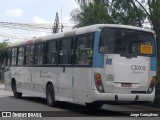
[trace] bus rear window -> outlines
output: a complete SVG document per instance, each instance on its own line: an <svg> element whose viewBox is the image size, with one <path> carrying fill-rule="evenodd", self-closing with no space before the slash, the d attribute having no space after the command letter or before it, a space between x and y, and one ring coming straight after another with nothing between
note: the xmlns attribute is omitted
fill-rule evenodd
<svg viewBox="0 0 160 120"><path fill-rule="evenodd" d="M154 37L152 33L148 32L141 31L135 30L124 29L116 28L103 28L102 32L101 33L100 42L99 51L108 54L133 54L139 56L146 56L155 54L155 46Z"/></svg>

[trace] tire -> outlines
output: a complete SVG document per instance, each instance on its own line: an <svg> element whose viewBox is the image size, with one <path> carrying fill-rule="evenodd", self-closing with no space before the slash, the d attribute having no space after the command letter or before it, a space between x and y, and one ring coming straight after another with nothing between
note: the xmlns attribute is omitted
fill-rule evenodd
<svg viewBox="0 0 160 120"><path fill-rule="evenodd" d="M46 92L46 96L47 104L52 107L55 106L56 106L55 97L54 88L52 84L49 84L47 87Z"/></svg>
<svg viewBox="0 0 160 120"><path fill-rule="evenodd" d="M104 105L101 103L86 103L86 107L89 109L98 109L102 107Z"/></svg>
<svg viewBox="0 0 160 120"><path fill-rule="evenodd" d="M15 98L21 98L22 97L22 93L18 92L17 93L16 83L15 79L12 83L12 88L13 94Z"/></svg>

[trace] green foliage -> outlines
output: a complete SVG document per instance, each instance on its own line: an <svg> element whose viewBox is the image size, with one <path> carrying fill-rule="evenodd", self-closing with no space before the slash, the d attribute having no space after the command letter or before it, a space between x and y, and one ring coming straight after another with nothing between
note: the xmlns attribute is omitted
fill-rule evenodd
<svg viewBox="0 0 160 120"><path fill-rule="evenodd" d="M157 37L157 50L158 48L157 55L157 60L158 64L157 69L157 78L159 78L159 79L157 79L156 91L156 95L154 104L160 106L160 5L160 0L151 0L150 3L150 13L149 18L153 25L153 29L155 30Z"/></svg>
<svg viewBox="0 0 160 120"><path fill-rule="evenodd" d="M0 54L4 52L6 50L7 44L8 43L2 42L4 43L0 43Z"/></svg>
<svg viewBox="0 0 160 120"><path fill-rule="evenodd" d="M146 15L145 13L140 7L136 6L135 1L131 0L92 0L92 3L91 0L76 0L79 4L80 5L80 9L76 9L72 11L71 16L71 20L78 24L74 27L80 27L94 24L103 23L109 23L124 24L128 25L139 26L141 27L143 22L146 17Z"/></svg>
<svg viewBox="0 0 160 120"><path fill-rule="evenodd" d="M155 97L154 104L160 106L160 80L158 78L156 86L156 92L155 95L156 93Z"/></svg>
<svg viewBox="0 0 160 120"><path fill-rule="evenodd" d="M154 26L153 27L156 31L157 29L158 34L160 31L160 0L152 0L151 5L151 13L152 11L150 18Z"/></svg>
<svg viewBox="0 0 160 120"><path fill-rule="evenodd" d="M7 48L7 43L3 42L4 43L0 43L0 63L2 64L5 56L6 46Z"/></svg>
<svg viewBox="0 0 160 120"><path fill-rule="evenodd" d="M121 24L131 25L136 26L142 27L142 24L145 18L146 18L146 14L145 13L141 8L137 6L133 0L112 0L111 7L111 14L114 21L114 23Z"/></svg>
<svg viewBox="0 0 160 120"><path fill-rule="evenodd" d="M81 27L94 24L100 24L109 23L113 23L113 22L108 12L108 7L107 2L100 2L95 0L94 2L90 2L89 4L85 4L83 1L80 5L80 9L74 9L71 14L71 20L75 22L76 23L77 23L75 27Z"/></svg>

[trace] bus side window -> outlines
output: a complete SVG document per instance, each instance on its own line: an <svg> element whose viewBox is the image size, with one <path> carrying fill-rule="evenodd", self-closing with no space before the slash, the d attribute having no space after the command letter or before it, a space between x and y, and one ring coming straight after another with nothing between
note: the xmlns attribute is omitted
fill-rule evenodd
<svg viewBox="0 0 160 120"><path fill-rule="evenodd" d="M73 45L73 40L71 38L67 38L62 40L61 39L59 46L60 50L59 48L59 60L60 64L72 64L72 59L73 51L73 47L72 43Z"/></svg>
<svg viewBox="0 0 160 120"><path fill-rule="evenodd" d="M12 48L12 60L11 64L13 65L17 65L17 48Z"/></svg>
<svg viewBox="0 0 160 120"><path fill-rule="evenodd" d="M46 49L47 47L47 57L46 64L56 64L57 62L57 42L55 41L50 41L45 45L47 45Z"/></svg>
<svg viewBox="0 0 160 120"><path fill-rule="evenodd" d="M30 49L30 45L27 45L25 49L25 64L28 65L29 65L29 61Z"/></svg>
<svg viewBox="0 0 160 120"><path fill-rule="evenodd" d="M34 56L35 52L34 54L35 49L35 45L31 45L30 48L29 61L30 66L31 65L34 64Z"/></svg>
<svg viewBox="0 0 160 120"><path fill-rule="evenodd" d="M93 35L85 35L81 36L78 36L76 40L76 54L75 63L77 64L84 65L88 65L92 64L92 60L93 44Z"/></svg>
<svg viewBox="0 0 160 120"><path fill-rule="evenodd" d="M33 60L34 57L34 45L27 45L25 51L25 64L28 65L32 65L33 63L34 58Z"/></svg>
<svg viewBox="0 0 160 120"><path fill-rule="evenodd" d="M19 47L18 50L18 65L23 65L24 63L24 47Z"/></svg>
<svg viewBox="0 0 160 120"><path fill-rule="evenodd" d="M43 43L41 44L39 44L35 45L35 53L34 60L34 64L41 65L42 65L44 60L42 59L44 59L43 54L44 56L44 45L46 44Z"/></svg>
<svg viewBox="0 0 160 120"><path fill-rule="evenodd" d="M11 48L8 48L6 52L6 61L5 65L8 66L10 66L11 62Z"/></svg>

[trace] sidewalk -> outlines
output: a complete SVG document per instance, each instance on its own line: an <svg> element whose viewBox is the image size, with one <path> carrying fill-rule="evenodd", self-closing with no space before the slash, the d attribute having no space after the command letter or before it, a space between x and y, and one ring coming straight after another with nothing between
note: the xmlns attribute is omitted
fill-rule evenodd
<svg viewBox="0 0 160 120"><path fill-rule="evenodd" d="M5 88L5 87L4 83L0 83L0 90L4 90Z"/></svg>
<svg viewBox="0 0 160 120"><path fill-rule="evenodd" d="M0 83L0 97L10 96L14 96L13 95L12 91L5 90L5 86L4 83Z"/></svg>

